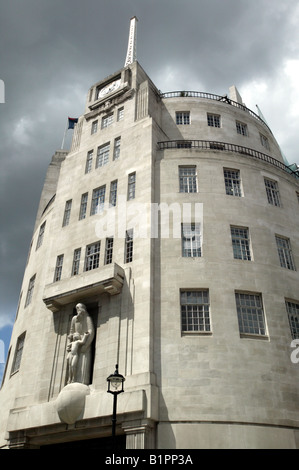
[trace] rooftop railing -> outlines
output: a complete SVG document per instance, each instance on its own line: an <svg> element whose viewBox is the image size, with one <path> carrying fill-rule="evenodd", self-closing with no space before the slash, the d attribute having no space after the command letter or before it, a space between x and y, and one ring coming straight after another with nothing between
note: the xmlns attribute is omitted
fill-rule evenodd
<svg viewBox="0 0 299 470"><path fill-rule="evenodd" d="M171 141L164 141L158 142L158 146L159 150L172 149L189 149L193 148L205 150L218 151L225 151L238 153L244 155L255 158L270 164L298 178L299 178L299 169L294 170L280 161L268 155L253 149L234 144L224 142L201 140L173 140Z"/></svg>

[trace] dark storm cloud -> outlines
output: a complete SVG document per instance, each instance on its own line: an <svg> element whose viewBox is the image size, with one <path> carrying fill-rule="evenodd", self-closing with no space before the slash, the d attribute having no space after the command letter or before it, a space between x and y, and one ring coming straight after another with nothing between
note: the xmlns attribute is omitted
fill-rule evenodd
<svg viewBox="0 0 299 470"><path fill-rule="evenodd" d="M87 91L92 84L123 67L126 53L130 18L135 15L139 18L138 27L137 56L140 63L159 89L163 91L201 86L201 91L224 94L233 83L241 90L253 80L274 83L274 78L280 74L285 60L298 59L298 9L297 0L280 1L274 0L121 0L11 0L2 3L0 23L0 77L5 83L5 104L0 104L1 170L0 174L1 218L1 298L0 327L13 319L17 305L20 288L39 198L47 167L54 152L61 144L67 116L77 117L83 113ZM293 146L287 150L292 153L296 144L295 131L288 140Z"/></svg>

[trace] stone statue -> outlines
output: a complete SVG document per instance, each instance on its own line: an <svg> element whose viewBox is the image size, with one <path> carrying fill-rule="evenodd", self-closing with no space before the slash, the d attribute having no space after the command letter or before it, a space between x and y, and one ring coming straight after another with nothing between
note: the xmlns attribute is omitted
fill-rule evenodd
<svg viewBox="0 0 299 470"><path fill-rule="evenodd" d="M76 307L77 314L73 318L71 322L70 333L68 336L69 342L67 349L68 353L67 358L67 370L66 383L68 384L76 382L89 385L90 381L90 375L92 363L92 357L91 344L95 335L93 323L84 304L78 303Z"/></svg>

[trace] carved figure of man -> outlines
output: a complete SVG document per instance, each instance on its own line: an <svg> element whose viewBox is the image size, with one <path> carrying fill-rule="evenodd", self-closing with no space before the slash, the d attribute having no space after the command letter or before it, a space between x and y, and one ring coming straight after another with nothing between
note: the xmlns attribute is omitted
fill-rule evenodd
<svg viewBox="0 0 299 470"><path fill-rule="evenodd" d="M67 383L74 382L78 382L87 385L90 383L90 375L92 363L92 359L91 344L94 338L95 332L93 323L85 305L79 302L76 306L76 310L77 314L73 317L71 322L70 333L68 337L71 342L68 346L68 354L72 354L72 346L74 352L73 356L74 362L73 375L72 373L69 360L68 359L67 378ZM73 345L74 338L77 338L74 343ZM68 356L70 360L71 356Z"/></svg>

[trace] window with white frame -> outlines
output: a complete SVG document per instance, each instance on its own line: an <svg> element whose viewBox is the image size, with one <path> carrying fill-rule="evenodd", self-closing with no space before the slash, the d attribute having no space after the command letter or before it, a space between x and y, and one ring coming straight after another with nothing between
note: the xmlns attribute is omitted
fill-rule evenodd
<svg viewBox="0 0 299 470"><path fill-rule="evenodd" d="M134 261L133 260L133 229L130 229L126 231L125 244L125 251L124 262L127 263Z"/></svg>
<svg viewBox="0 0 299 470"><path fill-rule="evenodd" d="M102 212L104 208L105 198L105 193L106 189L105 185L102 186L93 190L92 200L91 205L91 215L94 215Z"/></svg>
<svg viewBox="0 0 299 470"><path fill-rule="evenodd" d="M64 255L62 254L57 256L56 264L54 274L54 282L61 280L61 278L63 263Z"/></svg>
<svg viewBox="0 0 299 470"><path fill-rule="evenodd" d="M224 168L224 174L225 190L227 195L230 195L240 197L242 196L241 184L240 175L240 171L236 169L232 169Z"/></svg>
<svg viewBox="0 0 299 470"><path fill-rule="evenodd" d="M209 292L206 288L201 290L182 290L180 293L181 317L181 324L182 332L211 333L210 309L209 296Z"/></svg>
<svg viewBox="0 0 299 470"><path fill-rule="evenodd" d="M98 126L98 120L94 121L93 120L91 127L91 134L95 134L97 132Z"/></svg>
<svg viewBox="0 0 299 470"><path fill-rule="evenodd" d="M85 168L85 173L87 173L91 172L92 168L93 156L93 150L89 151L88 150L87 156Z"/></svg>
<svg viewBox="0 0 299 470"><path fill-rule="evenodd" d="M288 268L286 269L292 270L296 270L293 258L293 256L289 239L278 235L275 236L276 241L279 258L281 267Z"/></svg>
<svg viewBox="0 0 299 470"><path fill-rule="evenodd" d="M135 198L136 182L136 172L134 172L128 175L128 200L131 200Z"/></svg>
<svg viewBox="0 0 299 470"><path fill-rule="evenodd" d="M34 288L36 276L35 274L34 276L32 276L29 282L26 298L25 303L25 307L27 307L31 302Z"/></svg>
<svg viewBox="0 0 299 470"><path fill-rule="evenodd" d="M221 126L220 115L214 114L209 114L208 112L207 117L207 122L208 126L213 127L220 128Z"/></svg>
<svg viewBox="0 0 299 470"><path fill-rule="evenodd" d="M200 223L185 223L181 225L182 235L182 257L201 257L201 242Z"/></svg>
<svg viewBox="0 0 299 470"><path fill-rule="evenodd" d="M109 127L113 122L113 113L111 113L107 115L102 118L101 127L103 129Z"/></svg>
<svg viewBox="0 0 299 470"><path fill-rule="evenodd" d="M278 207L281 206L280 195L277 181L272 180L267 178L264 179L267 197L269 204L273 205Z"/></svg>
<svg viewBox="0 0 299 470"><path fill-rule="evenodd" d="M109 203L111 207L112 207L116 206L117 198L117 180L110 182L110 190Z"/></svg>
<svg viewBox="0 0 299 470"><path fill-rule="evenodd" d="M79 269L81 254L81 248L79 248L74 250L73 260L72 267L72 272L71 274L72 276L80 274L79 273Z"/></svg>
<svg viewBox="0 0 299 470"><path fill-rule="evenodd" d="M110 264L112 263L113 253L113 245L114 241L113 237L108 237L107 239L106 237L105 254L105 258L104 263L105 265Z"/></svg>
<svg viewBox="0 0 299 470"><path fill-rule="evenodd" d="M240 334L266 336L266 329L263 306L261 294L236 292L235 294L238 319L239 327Z"/></svg>
<svg viewBox="0 0 299 470"><path fill-rule="evenodd" d="M180 112L176 112L176 124L179 125L189 125L190 123L190 112L188 111L182 111Z"/></svg>
<svg viewBox="0 0 299 470"><path fill-rule="evenodd" d="M241 123L243 122L236 121L236 127L237 133L244 136L248 136L248 129L247 124Z"/></svg>
<svg viewBox="0 0 299 470"><path fill-rule="evenodd" d="M86 218L87 208L88 197L88 193L83 193L81 197L81 201L79 215L79 220L85 219Z"/></svg>
<svg viewBox="0 0 299 470"><path fill-rule="evenodd" d="M11 371L11 375L12 374L16 372L20 369L21 360L23 352L26 333L26 332L22 333L18 338L15 353Z"/></svg>
<svg viewBox="0 0 299 470"><path fill-rule="evenodd" d="M117 137L114 141L113 158L113 160L115 160L119 159L120 155L120 151L121 137Z"/></svg>
<svg viewBox="0 0 299 470"><path fill-rule="evenodd" d="M122 107L118 109L117 114L117 121L119 121L123 119L124 115L124 107Z"/></svg>
<svg viewBox="0 0 299 470"><path fill-rule="evenodd" d="M42 244L43 240L45 231L46 221L41 225L38 237L36 247L36 251Z"/></svg>
<svg viewBox="0 0 299 470"><path fill-rule="evenodd" d="M95 269L99 267L100 253L100 241L95 243L87 246L86 249L85 262L85 266L84 271L89 271Z"/></svg>
<svg viewBox="0 0 299 470"><path fill-rule="evenodd" d="M109 160L110 144L110 142L107 143L99 147L98 148L97 153L96 168L98 168L103 166L107 164Z"/></svg>
<svg viewBox="0 0 299 470"><path fill-rule="evenodd" d="M63 221L62 225L63 227L68 225L69 223L71 211L72 204L72 200L67 200L69 201L66 201L64 214Z"/></svg>
<svg viewBox="0 0 299 470"><path fill-rule="evenodd" d="M292 301L286 300L286 306L288 317L291 333L293 339L295 339L299 338L299 301Z"/></svg>
<svg viewBox="0 0 299 470"><path fill-rule="evenodd" d="M197 192L197 180L196 167L194 166L180 166L179 169L179 186L180 192L190 193L194 193Z"/></svg>
<svg viewBox="0 0 299 470"><path fill-rule="evenodd" d="M249 233L248 228L241 227L231 226L231 234L233 251L233 255L235 259L247 260L251 260Z"/></svg>

